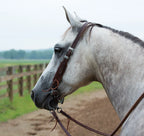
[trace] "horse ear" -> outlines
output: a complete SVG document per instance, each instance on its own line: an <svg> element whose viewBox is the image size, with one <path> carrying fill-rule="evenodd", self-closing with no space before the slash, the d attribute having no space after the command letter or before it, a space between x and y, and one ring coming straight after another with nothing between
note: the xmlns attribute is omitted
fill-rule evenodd
<svg viewBox="0 0 144 136"><path fill-rule="evenodd" d="M74 19L73 15L71 15L69 11L63 6L65 13L67 21L71 24L72 28L80 27L81 26L81 22L80 21L77 17L75 18Z"/></svg>
<svg viewBox="0 0 144 136"><path fill-rule="evenodd" d="M77 20L82 21L82 19L78 16L76 12L74 12L75 16L77 19Z"/></svg>

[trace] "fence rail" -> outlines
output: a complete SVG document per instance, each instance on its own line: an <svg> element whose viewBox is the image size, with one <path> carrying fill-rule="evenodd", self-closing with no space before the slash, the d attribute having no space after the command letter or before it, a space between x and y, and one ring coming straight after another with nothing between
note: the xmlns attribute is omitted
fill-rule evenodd
<svg viewBox="0 0 144 136"><path fill-rule="evenodd" d="M40 76L42 72L48 64L47 63L45 64L27 65L12 66L3 68L0 68L0 99L5 97L9 97L10 101L13 101L13 96L15 92L18 92L20 96L23 96L23 92L24 90L28 90L30 92L31 89L37 81L39 76Z"/></svg>

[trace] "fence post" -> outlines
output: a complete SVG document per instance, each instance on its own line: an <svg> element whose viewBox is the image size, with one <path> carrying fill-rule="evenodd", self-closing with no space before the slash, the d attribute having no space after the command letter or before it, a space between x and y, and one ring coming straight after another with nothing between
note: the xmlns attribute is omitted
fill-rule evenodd
<svg viewBox="0 0 144 136"><path fill-rule="evenodd" d="M48 63L45 63L45 69L48 65Z"/></svg>
<svg viewBox="0 0 144 136"><path fill-rule="evenodd" d="M13 99L13 80L9 80L8 82L7 80L8 90L7 88L9 98L12 103ZM8 67L7 74L8 75L12 75L13 73L13 67Z"/></svg>
<svg viewBox="0 0 144 136"><path fill-rule="evenodd" d="M31 88L31 75L30 75L28 76L27 77L27 88L30 94ZM26 71L29 72L30 72L31 68L31 66L29 65L26 66Z"/></svg>
<svg viewBox="0 0 144 136"><path fill-rule="evenodd" d="M18 83L19 92L19 95L22 96L23 96L23 77L20 77L18 81L19 85ZM21 73L23 72L23 67L20 65L18 69L18 72Z"/></svg>
<svg viewBox="0 0 144 136"><path fill-rule="evenodd" d="M41 70L43 70L43 64L39 64L40 71ZM39 74L39 78L41 76L42 72Z"/></svg>
<svg viewBox="0 0 144 136"><path fill-rule="evenodd" d="M34 86L36 84L37 80L37 74L34 74ZM37 71L37 67L38 69L37 65L34 65L34 71Z"/></svg>

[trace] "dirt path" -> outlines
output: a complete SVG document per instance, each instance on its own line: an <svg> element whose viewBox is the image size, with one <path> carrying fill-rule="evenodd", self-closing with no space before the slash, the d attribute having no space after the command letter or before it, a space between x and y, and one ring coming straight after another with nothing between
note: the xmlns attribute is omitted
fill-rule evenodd
<svg viewBox="0 0 144 136"><path fill-rule="evenodd" d="M76 96L72 96L68 99L65 102L62 106L63 110L70 114L73 118L74 117L80 121L94 128L96 128L105 132L111 132L116 126L119 122L119 120L114 110L106 96L105 92L101 90L102 91L97 91L90 93L85 93L81 95ZM59 126L57 126L55 130L51 132L51 129L54 127L55 123L51 115L48 111L44 110L38 110L34 112L17 118L18 119L11 120L6 123L4 123L0 124L0 136L65 136L65 135L61 130ZM84 129L78 126L71 122L70 121L69 132L70 132L72 136L95 136L97 135ZM67 121L67 119L59 115L59 117L63 122L66 127Z"/></svg>

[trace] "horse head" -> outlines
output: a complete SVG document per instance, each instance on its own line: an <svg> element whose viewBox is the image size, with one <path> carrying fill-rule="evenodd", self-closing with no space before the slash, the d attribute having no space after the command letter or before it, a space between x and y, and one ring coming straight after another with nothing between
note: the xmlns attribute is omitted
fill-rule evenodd
<svg viewBox="0 0 144 136"><path fill-rule="evenodd" d="M56 108L58 104L59 100L52 95L50 93L50 88L51 88L53 81L53 79L56 73L59 66L63 60L66 53L76 37L80 29L83 26L84 22L77 16L73 17L75 16L71 15L64 7L65 10L66 18L70 25L69 29L65 32L62 38L54 47L54 52L52 58L49 63L48 65L40 77L32 91L32 92L31 96L37 107L42 108L44 108L50 110L56 109ZM93 57L91 53L90 52L91 49L89 43L88 37L89 33L86 32L83 37L78 43L76 49L75 48L73 54L68 63L64 74L60 83L56 91L59 93L59 99L63 98L69 94L70 94L76 90L80 87L85 85L89 83L95 79L93 72L93 65L91 65L91 57ZM49 91L43 91L45 90L49 90Z"/></svg>

